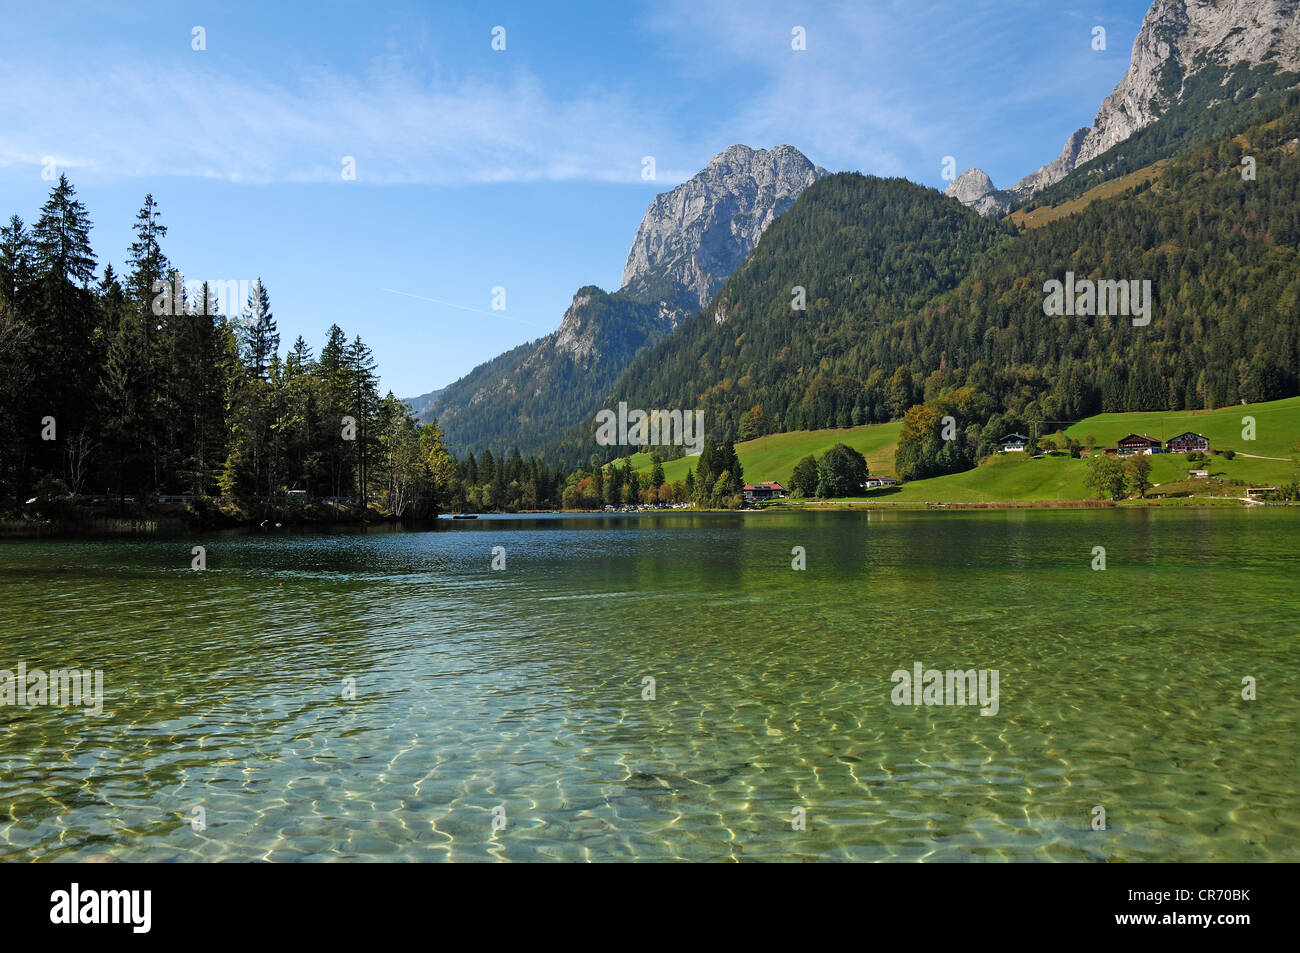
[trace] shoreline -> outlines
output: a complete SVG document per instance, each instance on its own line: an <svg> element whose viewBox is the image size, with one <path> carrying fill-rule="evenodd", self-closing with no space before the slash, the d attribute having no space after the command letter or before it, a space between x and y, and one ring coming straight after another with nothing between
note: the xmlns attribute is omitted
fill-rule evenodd
<svg viewBox="0 0 1300 953"><path fill-rule="evenodd" d="M215 518L155 510L110 515L80 513L70 518L0 518L0 539L106 536L173 535L189 532L271 531L320 531L375 528L407 529L432 528L450 520L450 513L432 517L398 518L380 515L312 514L283 514L263 520L226 515ZM910 501L864 500L794 501L738 509L692 508L635 510L608 512L601 510L565 510L493 511L474 515L488 517L518 517L579 515L594 516L662 516L684 514L756 514L776 512L836 512L859 511L919 512L993 510L1214 509L1253 509L1263 507L1294 507L1299 504L1243 500L1237 497L1106 501L1096 500L984 501Z"/></svg>
<svg viewBox="0 0 1300 953"><path fill-rule="evenodd" d="M341 527L361 527L379 525L415 525L436 523L438 516L397 518L375 511L341 511L322 505L275 510L268 516L249 515L246 511L222 507L215 501L206 501L198 507L188 504L131 505L106 512L102 507L64 506L54 512L0 517L0 539L57 536L123 536L220 531L294 530Z"/></svg>

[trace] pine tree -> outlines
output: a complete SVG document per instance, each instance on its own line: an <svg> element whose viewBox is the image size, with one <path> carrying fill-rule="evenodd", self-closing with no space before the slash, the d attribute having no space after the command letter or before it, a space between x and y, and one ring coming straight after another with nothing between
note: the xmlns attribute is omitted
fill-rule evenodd
<svg viewBox="0 0 1300 953"><path fill-rule="evenodd" d="M188 316L187 330L180 353L182 361L180 379L185 385L183 392L183 412L188 421L187 465L191 472L190 491L200 495L208 493L215 483L215 464L220 460L226 433L226 383L229 372L226 356L229 349L228 332L218 311L213 290L205 281L201 286Z"/></svg>
<svg viewBox="0 0 1300 953"><path fill-rule="evenodd" d="M714 459L716 455L716 448L710 435L706 435L697 464L695 481L696 491L702 502L707 502L712 493L714 483L720 472L713 469Z"/></svg>
<svg viewBox="0 0 1300 953"><path fill-rule="evenodd" d="M135 240L130 244L128 260L131 269L127 279L127 292L143 313L152 313L152 304L158 288L167 278L171 270L170 263L161 248L161 240L167 233L167 227L161 224L158 207L151 194L147 194L142 205L136 216ZM151 338L153 329L146 326L146 334Z"/></svg>
<svg viewBox="0 0 1300 953"><path fill-rule="evenodd" d="M378 403L376 363L369 349L357 335L347 350L347 366L350 373L354 400L353 407L357 424L356 445L357 482L360 505L365 508L368 497L369 464L373 451L372 444L378 431L371 427Z"/></svg>
<svg viewBox="0 0 1300 953"><path fill-rule="evenodd" d="M35 418L29 406L31 381L33 377L30 357L31 331L13 303L0 292L0 404L5 410L0 416L0 509L16 504L29 483L27 448L31 438L23 424Z"/></svg>
<svg viewBox="0 0 1300 953"><path fill-rule="evenodd" d="M34 269L34 243L21 218L13 214L7 226L0 227L0 295L16 308L20 306L21 300L30 286Z"/></svg>
<svg viewBox="0 0 1300 953"><path fill-rule="evenodd" d="M327 332L327 338L318 361L317 374L320 397L318 407L319 421L313 453L319 456L327 485L331 488L331 496L342 496L348 485L348 472L352 458L352 447L341 439L342 419L351 415L351 375L348 365L348 348L346 336L337 325L332 325Z"/></svg>
<svg viewBox="0 0 1300 953"><path fill-rule="evenodd" d="M255 378L266 379L272 357L278 353L280 339L270 304L269 295L260 277L253 284L243 313L244 327L244 343L247 353L247 360Z"/></svg>
<svg viewBox="0 0 1300 953"><path fill-rule="evenodd" d="M34 295L22 303L32 335L31 357L33 374L31 406L42 416L53 416L65 441L33 443L33 460L46 471L60 472L62 453L72 436L87 433L92 409L84 399L94 388L96 370L101 360L94 332L97 316L93 295L86 289L96 266L89 240L91 221L66 176L61 176L42 209L32 233L32 251L34 262Z"/></svg>
<svg viewBox="0 0 1300 953"><path fill-rule="evenodd" d="M37 269L45 278L86 287L93 276L95 265L95 256L89 242L90 223L84 204L75 198L76 192L65 175L61 175L44 206L33 232Z"/></svg>

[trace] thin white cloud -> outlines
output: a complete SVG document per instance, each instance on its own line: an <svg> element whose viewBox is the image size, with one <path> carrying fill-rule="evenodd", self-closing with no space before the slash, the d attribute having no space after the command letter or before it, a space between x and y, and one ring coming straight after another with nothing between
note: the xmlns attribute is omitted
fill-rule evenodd
<svg viewBox="0 0 1300 953"><path fill-rule="evenodd" d="M143 71L128 56L107 50L91 65L47 72L0 60L0 167L38 166L47 155L86 178L189 176L250 183L341 182L344 156L355 157L358 183L454 185L565 180L640 183L643 155L657 159L656 192L673 187L733 142L764 148L790 142L824 167L930 179L950 153L965 167L993 154L1005 165L1025 146L1001 141L1002 129L1066 99L1079 70L1060 70L1064 38L1086 29L1089 16L1042 8L1039 0L875 0L844 0L795 6L782 0L658 0L643 16L669 81L646 88L604 77L611 84L562 95L513 63L456 76L421 49L418 57L402 46L375 58L364 73L317 70L272 80L262 74L222 73L198 55L183 67ZM1014 161L1028 171L1053 157L1055 140ZM807 50L791 50L791 29L799 25L807 30ZM1061 127L1090 119L1089 98Z"/></svg>
<svg viewBox="0 0 1300 953"><path fill-rule="evenodd" d="M668 38L668 47L677 51L680 64L704 85L730 85L737 76L757 76L760 80L747 90L729 127L735 140L766 146L788 141L829 169L858 169L879 174L900 174L912 164L913 155L940 135L933 122L913 106L916 97L907 94L907 85L918 77L899 71L900 24L908 22L881 4L837 3L792 9L789 4L769 0L670 0L648 19L648 25ZM792 49L794 27L803 27L806 50Z"/></svg>
<svg viewBox="0 0 1300 953"><path fill-rule="evenodd" d="M1088 51L1094 17L1043 5L1041 0L833 0L812 5L781 0L664 0L646 20L701 88L727 89L741 76L751 81L726 128L736 140L762 143L791 142L824 167L889 175L906 175L937 185L943 155L957 155L962 168L982 161L1013 162L1028 172L1054 157L1060 141L1027 144L1007 135L1007 127L1039 120L1076 97L1080 104L1065 121L1087 124L1100 100L1091 92L1079 97L1079 76L1108 75L1116 69ZM805 28L806 50L791 49L793 27Z"/></svg>
<svg viewBox="0 0 1300 953"><path fill-rule="evenodd" d="M256 78L225 75L200 67L143 76L138 69L112 66L36 78L5 63L0 68L0 165L35 164L48 154L99 178L193 176L254 183L343 181L344 156L355 157L356 181L377 184L421 183L442 185L559 180L639 182L646 143L665 140L656 122L619 95L591 92L569 100L553 99L535 77L516 71L491 80L471 79L436 84L389 62L363 78L323 72L300 77L294 89ZM675 172L660 167L659 179L672 182Z"/></svg>

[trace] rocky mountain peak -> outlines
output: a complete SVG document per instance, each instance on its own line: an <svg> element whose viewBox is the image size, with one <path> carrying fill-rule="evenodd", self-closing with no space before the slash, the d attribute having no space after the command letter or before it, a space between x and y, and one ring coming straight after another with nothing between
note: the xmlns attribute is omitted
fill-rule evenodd
<svg viewBox="0 0 1300 953"><path fill-rule="evenodd" d="M553 336L554 344L562 350L567 351L580 358L588 357L593 349L594 339L586 327L584 310L599 290L593 286L587 286L576 292L570 305L566 310L559 326Z"/></svg>
<svg viewBox="0 0 1300 953"><path fill-rule="evenodd" d="M955 198L963 204L985 214L1004 211L1011 205L1011 197L1005 193L996 189L990 177L980 169L974 168L966 171L956 178L943 193L947 196Z"/></svg>
<svg viewBox="0 0 1300 953"><path fill-rule="evenodd" d="M788 144L768 151L735 144L713 158L697 176L655 199L642 221L627 261L621 290L610 294L591 284L578 289L555 332L514 348L484 363L436 394L424 411L423 419L438 418L449 445L458 448L535 451L594 412L634 356L672 333L683 318L703 307L754 247L765 229L811 182L828 174Z"/></svg>
<svg viewBox="0 0 1300 953"><path fill-rule="evenodd" d="M658 331L669 333L675 329L680 314L663 302L623 302L621 298L612 296L595 286L585 286L575 294L556 331L550 336L549 341L555 350L569 355L581 367L606 357L606 351L619 348L626 331L625 325L631 320L639 333Z"/></svg>
<svg viewBox="0 0 1300 953"><path fill-rule="evenodd" d="M703 307L756 245L766 227L790 206L806 187L828 173L789 144L766 150L735 144L714 157L698 175L653 199L632 243L623 274L622 290L630 295L667 287L683 289L694 307Z"/></svg>
<svg viewBox="0 0 1300 953"><path fill-rule="evenodd" d="M1072 132L1058 157L1005 191L997 191L988 177L978 169L969 170L952 183L944 193L985 214L1004 212L1011 204L1034 195L1159 119L1170 107L1180 101L1189 78L1209 66L1254 66L1270 63L1282 71L1300 71L1300 0L1154 0L1145 16L1133 47L1129 68L1113 92L1103 101L1092 125Z"/></svg>
<svg viewBox="0 0 1300 953"><path fill-rule="evenodd" d="M1091 127L1079 130L1070 137L1059 159L1021 180L1011 191L1022 199L1053 183L1159 119L1170 106L1179 101L1187 79L1208 66L1276 64L1279 70L1300 71L1300 0L1155 0L1147 13L1134 44L1129 69L1109 97L1102 104Z"/></svg>

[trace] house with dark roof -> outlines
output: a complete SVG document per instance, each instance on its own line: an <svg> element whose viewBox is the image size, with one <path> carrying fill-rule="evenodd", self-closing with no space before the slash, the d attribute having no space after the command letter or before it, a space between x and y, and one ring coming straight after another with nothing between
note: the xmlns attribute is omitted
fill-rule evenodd
<svg viewBox="0 0 1300 953"><path fill-rule="evenodd" d="M1016 432L1002 437L999 441L1000 452L1022 452L1026 451L1029 442L1029 438Z"/></svg>
<svg viewBox="0 0 1300 953"><path fill-rule="evenodd" d="M1166 442L1166 450L1170 453L1184 453L1196 451L1208 452L1210 448L1209 440L1205 436L1192 432L1186 432L1173 438Z"/></svg>
<svg viewBox="0 0 1300 953"><path fill-rule="evenodd" d="M1147 454L1163 452L1163 445L1161 441L1147 435L1131 433L1117 442L1118 453L1122 456L1140 454Z"/></svg>

